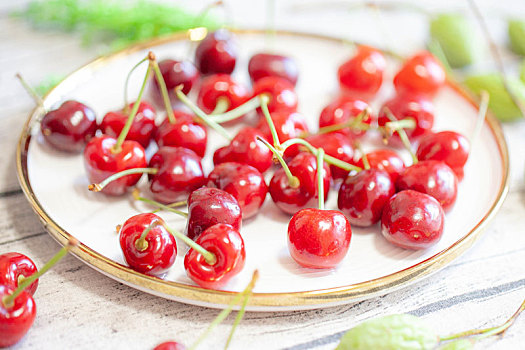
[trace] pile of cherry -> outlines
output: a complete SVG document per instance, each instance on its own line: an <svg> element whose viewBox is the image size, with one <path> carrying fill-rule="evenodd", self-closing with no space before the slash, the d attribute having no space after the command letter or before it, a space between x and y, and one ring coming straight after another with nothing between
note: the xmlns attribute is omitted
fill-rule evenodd
<svg viewBox="0 0 525 350"><path fill-rule="evenodd" d="M429 52L421 52L406 60L393 79L396 93L375 115L369 105L383 83L386 60L381 52L371 47L359 46L354 56L338 68L340 94L320 113L318 133L310 132L303 116L297 112L298 98L294 88L299 74L296 63L289 57L265 53L255 54L249 61L248 69L253 85L251 91L230 76L236 66L237 54L231 32L220 30L209 34L196 48L194 63L167 59L158 63L152 52L139 63L149 66L137 100L118 111L108 112L98 124L91 108L75 101L66 101L57 109L46 113L41 122L41 129L45 140L59 150L83 153L90 189L114 196L127 195L144 174L148 174L150 198L134 196L163 210L171 210L188 217L184 234L171 228L156 213L143 213L127 219L119 230L120 243L126 262L136 271L159 276L173 266L177 253L175 235L191 246L183 261L187 274L198 285L207 288L220 288L243 268L246 255L241 231L242 221L257 214L269 193L276 206L292 217L288 227L288 245L291 257L302 266L312 268L332 268L339 264L348 251L351 238L351 226L371 226L380 221L382 235L393 244L408 249L424 249L436 243L443 235L444 213L453 206L469 150L468 139L453 131L433 132L433 97L445 83L445 71ZM392 148L377 149L365 154L359 147L359 139L369 132L379 132L387 142L418 148L409 167ZM201 165L202 156L211 152L207 147L208 127L230 140L229 145L213 151L214 169L206 176ZM167 117L157 124L156 110L141 97L149 80L165 103ZM220 124L242 123L247 113L257 114L260 120L255 127L245 126L233 137ZM330 188L338 188L338 210L325 210L324 205ZM148 161L144 149L154 140L159 149ZM281 163L267 185L264 175L277 163ZM172 109L171 104L175 100L182 102L187 109ZM176 209L181 203L187 205L187 213ZM187 96L197 96L196 104Z"/></svg>

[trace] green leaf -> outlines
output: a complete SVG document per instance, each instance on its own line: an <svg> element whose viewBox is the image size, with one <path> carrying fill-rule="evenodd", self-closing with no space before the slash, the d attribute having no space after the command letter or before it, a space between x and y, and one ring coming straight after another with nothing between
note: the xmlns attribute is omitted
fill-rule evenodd
<svg viewBox="0 0 525 350"><path fill-rule="evenodd" d="M455 68L462 67L472 64L479 57L481 45L480 38L470 21L462 15L451 13L445 13L437 16L430 22L430 30L431 38L438 42L446 57L451 67Z"/></svg>
<svg viewBox="0 0 525 350"><path fill-rule="evenodd" d="M438 350L470 350L474 348L473 343L473 341L468 339L459 339L446 343L446 344L439 347Z"/></svg>
<svg viewBox="0 0 525 350"><path fill-rule="evenodd" d="M525 83L525 61L524 59L521 63L520 70L520 77L521 81Z"/></svg>
<svg viewBox="0 0 525 350"><path fill-rule="evenodd" d="M495 73L489 73L491 74L474 75L467 78L464 83L473 93L478 94L483 90L485 90L489 93L490 97L489 107L497 118L503 121L513 121L522 118L520 110L513 101L504 86L502 76ZM510 89L517 99L525 103L525 84L520 80L512 77L509 81Z"/></svg>
<svg viewBox="0 0 525 350"><path fill-rule="evenodd" d="M63 76L55 75L50 75L46 77L35 87L35 91L41 96L43 96L62 81L64 77Z"/></svg>
<svg viewBox="0 0 525 350"><path fill-rule="evenodd" d="M508 22L508 33L510 46L513 51L521 56L525 56L525 20L515 19L510 19Z"/></svg>
<svg viewBox="0 0 525 350"><path fill-rule="evenodd" d="M426 327L420 319L414 316L406 314L396 314L370 320L364 322L346 332L342 337L336 350L404 350L433 349L438 343L438 337L433 331Z"/></svg>

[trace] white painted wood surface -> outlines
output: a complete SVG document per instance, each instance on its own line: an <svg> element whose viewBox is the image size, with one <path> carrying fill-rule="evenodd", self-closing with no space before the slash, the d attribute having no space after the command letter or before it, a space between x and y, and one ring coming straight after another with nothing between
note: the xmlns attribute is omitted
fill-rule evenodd
<svg viewBox="0 0 525 350"><path fill-rule="evenodd" d="M525 296L525 187L524 183L525 145L525 122L520 122L504 126L511 156L510 192L500 212L480 240L462 256L436 274L403 290L355 304L321 310L279 313L247 313L231 345L231 349L333 349L343 332L365 319L388 314L406 312L420 316L440 334L444 335L472 328L487 327L501 323L514 312ZM35 323L25 338L14 349L109 348L148 349L165 340L174 339L189 345L204 331L219 311L176 303L152 296L120 284L98 273L72 257L68 257L41 280L35 297L38 313ZM0 253L16 251L29 255L39 267L60 248L42 227L23 196L16 178L14 154L20 130L34 104L13 77L16 72L22 72L33 85L51 73L66 74L97 56L97 48L82 48L77 37L53 32L34 31L25 24L9 17L8 12L24 3L1 0L0 8L0 119L0 240ZM277 18L278 27L328 33L350 27L357 28L354 21L345 28L346 15L333 11L312 14L304 11L292 15L290 9L302 1L286 1L279 4L280 14ZM525 316L521 316L503 338L495 337L480 342L476 348L505 349L522 348L521 336L525 336ZM403 49L408 50L421 45L425 27L420 18L414 20L415 31L405 22L390 33L401 36L408 32L409 42ZM203 343L202 348L222 348L234 318L233 314ZM251 10L238 0L233 12L237 24L247 26L252 22L241 15ZM498 4L499 13L525 13L525 9L516 2L505 1ZM377 27L370 32L360 31L350 37L377 40ZM491 20L496 36L503 37L502 21ZM407 14L399 15L384 15L387 25ZM496 4L483 1L485 11L496 9ZM264 15L253 21L258 27L264 23ZM362 24L368 19L360 18Z"/></svg>

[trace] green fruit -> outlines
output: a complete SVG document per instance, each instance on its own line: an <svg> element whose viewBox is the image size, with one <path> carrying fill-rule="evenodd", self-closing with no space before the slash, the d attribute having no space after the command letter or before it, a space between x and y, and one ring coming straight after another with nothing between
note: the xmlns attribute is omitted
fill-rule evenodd
<svg viewBox="0 0 525 350"><path fill-rule="evenodd" d="M387 350L391 349L400 350L433 349L438 343L438 337L433 331L426 327L420 319L414 316L406 314L396 314L366 321L347 331L342 337L336 350Z"/></svg>
<svg viewBox="0 0 525 350"><path fill-rule="evenodd" d="M489 107L497 118L503 121L512 121L517 120L523 117L519 108L516 106L511 97L505 88L501 75L493 73L467 77L464 83L471 91L477 94L486 89L490 96ZM509 85L512 92L518 100L525 104L525 84L520 80L512 77L509 81Z"/></svg>
<svg viewBox="0 0 525 350"><path fill-rule="evenodd" d="M430 30L431 38L439 44L450 66L454 68L463 67L471 64L478 58L481 47L479 37L477 33L469 20L460 14L447 13L439 15L432 20L430 24Z"/></svg>
<svg viewBox="0 0 525 350"><path fill-rule="evenodd" d="M474 348L473 343L471 340L465 339L459 339L450 342L444 345L439 347L438 350L469 350Z"/></svg>
<svg viewBox="0 0 525 350"><path fill-rule="evenodd" d="M525 56L525 20L513 19L508 21L508 31L510 46L512 50L516 53L520 55Z"/></svg>

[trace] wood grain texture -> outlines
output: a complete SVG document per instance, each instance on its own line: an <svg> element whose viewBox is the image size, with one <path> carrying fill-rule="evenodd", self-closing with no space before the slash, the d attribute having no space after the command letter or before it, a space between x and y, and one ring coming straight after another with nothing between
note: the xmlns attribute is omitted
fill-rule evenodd
<svg viewBox="0 0 525 350"><path fill-rule="evenodd" d="M487 327L501 323L514 312L525 296L525 188L524 184L525 146L525 123L504 126L511 154L511 182L510 193L500 212L483 236L465 254L435 274L405 289L376 298L345 306L311 311L271 313L247 313L233 340L231 349L333 349L342 333L363 320L382 315L407 312L421 317L441 335L477 327ZM34 326L15 349L107 348L148 349L165 340L174 339L189 345L205 330L218 311L179 303L152 296L115 282L70 256L49 272L41 281L35 297L38 313ZM16 251L29 255L40 267L60 247L47 235L22 194L16 178L14 157L16 144L22 125L34 105L14 78L15 72L22 72L31 83L37 83L49 73L65 74L95 57L98 49L80 47L78 38L53 32L35 32L23 23L7 17L11 6L3 2L0 7L0 53L2 68L0 72L0 150L0 253ZM525 336L525 319L523 315L502 339L497 337L482 341L476 349L519 349L522 345L521 337ZM222 348L235 315L231 315L202 345L203 349ZM342 25L344 18L334 19L334 26ZM294 29L302 25L293 21L288 25ZM288 8L294 2L288 1L283 7Z"/></svg>

